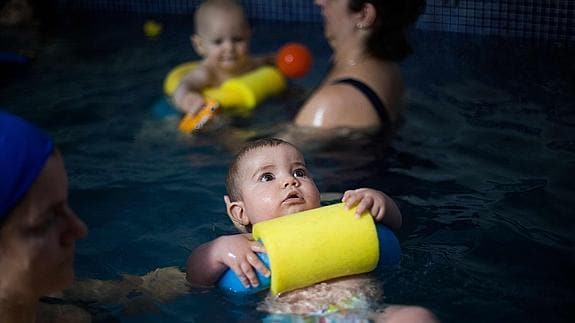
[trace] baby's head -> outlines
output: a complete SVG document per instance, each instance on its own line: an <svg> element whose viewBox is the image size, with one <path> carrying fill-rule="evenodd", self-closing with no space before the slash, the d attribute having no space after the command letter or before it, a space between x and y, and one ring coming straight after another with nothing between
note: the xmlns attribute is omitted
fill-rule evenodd
<svg viewBox="0 0 575 323"><path fill-rule="evenodd" d="M225 71L230 72L240 69L248 62L249 48L249 40L251 36L251 32L249 24L245 16L243 9L236 1L230 0L206 0L196 9L194 17L195 33L191 38L192 44L197 53L205 59L207 63Z"/></svg>
<svg viewBox="0 0 575 323"><path fill-rule="evenodd" d="M282 216L319 207L320 203L320 194L314 181L306 168L303 156L295 146L283 140L272 138L266 138L250 142L240 151L230 166L226 180L227 194L225 198L227 213L238 229L243 232L249 232L252 224Z"/></svg>

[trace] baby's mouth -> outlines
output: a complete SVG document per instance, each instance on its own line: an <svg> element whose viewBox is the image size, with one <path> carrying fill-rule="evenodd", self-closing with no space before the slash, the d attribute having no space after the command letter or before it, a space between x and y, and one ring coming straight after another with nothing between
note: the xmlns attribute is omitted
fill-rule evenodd
<svg viewBox="0 0 575 323"><path fill-rule="evenodd" d="M303 201L303 199L298 192L294 191L292 192L290 192L283 201L284 202L292 203L295 202L299 202Z"/></svg>

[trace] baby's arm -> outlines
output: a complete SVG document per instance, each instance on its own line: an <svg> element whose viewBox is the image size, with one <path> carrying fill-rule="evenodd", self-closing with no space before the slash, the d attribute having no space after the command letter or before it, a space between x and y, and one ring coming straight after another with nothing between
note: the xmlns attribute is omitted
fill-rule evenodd
<svg viewBox="0 0 575 323"><path fill-rule="evenodd" d="M233 235L223 236L209 242L201 245L192 252L187 262L187 281L194 287L202 287L213 286L219 279L224 272L229 268L236 274L245 287L252 286L256 288L259 284L254 268L266 276L270 275L269 270L260 260L254 252L265 252L262 244L253 240L251 234L237 234Z"/></svg>
<svg viewBox="0 0 575 323"><path fill-rule="evenodd" d="M380 191L368 188L359 188L361 189L349 190L344 193L342 200L349 209L357 204L356 213L358 216L366 210L369 210L376 221L387 225L393 229L399 229L402 224L402 215L396 203L388 196L384 193Z"/></svg>
<svg viewBox="0 0 575 323"><path fill-rule="evenodd" d="M259 55L252 57L251 61L254 68L260 67L266 65L274 66L275 65L275 61L276 53L271 53L267 54Z"/></svg>
<svg viewBox="0 0 575 323"><path fill-rule="evenodd" d="M212 78L211 74L207 68L200 65L191 71L183 77L173 94L172 97L173 102L177 109L185 113L196 113L205 103L203 96L201 95L201 91L212 84Z"/></svg>

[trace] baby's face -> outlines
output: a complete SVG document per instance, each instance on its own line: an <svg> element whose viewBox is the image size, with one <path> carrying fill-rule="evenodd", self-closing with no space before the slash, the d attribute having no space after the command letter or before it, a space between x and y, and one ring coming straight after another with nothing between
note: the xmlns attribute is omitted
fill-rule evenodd
<svg viewBox="0 0 575 323"><path fill-rule="evenodd" d="M241 200L243 201L246 214L252 224L289 214L319 207L320 203L320 194L314 181L308 172L302 155L293 146L282 144L278 146L258 148L249 152L243 157L239 168Z"/></svg>
<svg viewBox="0 0 575 323"><path fill-rule="evenodd" d="M204 58L207 64L226 73L237 73L242 71L248 63L250 31L244 16L240 12L233 10L228 12L220 10L211 10L209 17L204 17L203 23L199 28L197 32L202 45Z"/></svg>

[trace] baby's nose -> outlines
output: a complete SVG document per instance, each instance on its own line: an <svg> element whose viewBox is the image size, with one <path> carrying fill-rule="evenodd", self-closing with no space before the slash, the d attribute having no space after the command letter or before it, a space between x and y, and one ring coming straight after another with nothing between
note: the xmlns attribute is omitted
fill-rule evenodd
<svg viewBox="0 0 575 323"><path fill-rule="evenodd" d="M225 41L223 45L224 49L228 50L232 50L234 47L234 45L232 41Z"/></svg>
<svg viewBox="0 0 575 323"><path fill-rule="evenodd" d="M292 186L296 186L300 183L299 182L295 177L290 176L289 178L288 176L284 182L284 188L287 187Z"/></svg>

